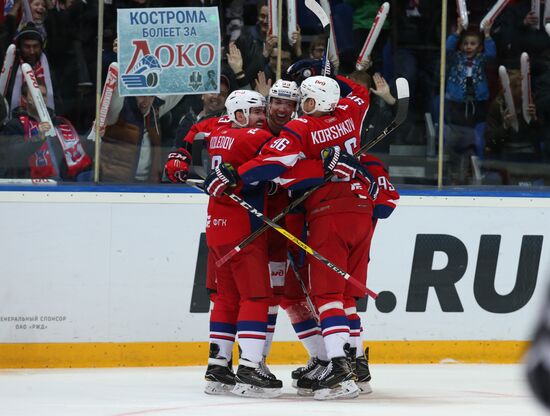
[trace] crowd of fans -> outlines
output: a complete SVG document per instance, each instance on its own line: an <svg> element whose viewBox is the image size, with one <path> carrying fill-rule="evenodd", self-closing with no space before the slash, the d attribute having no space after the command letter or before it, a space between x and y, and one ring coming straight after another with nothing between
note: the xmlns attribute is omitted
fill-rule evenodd
<svg viewBox="0 0 550 416"><path fill-rule="evenodd" d="M0 101L0 178L50 178L69 181L91 181L95 145L90 132L95 114L95 94L98 4L94 1L74 0L3 0L0 27L0 61L4 61L10 43L16 46L15 67ZM445 184L472 184L474 159L541 164L550 162L550 129L544 129L550 107L550 37L532 10L530 0L512 0L494 21L480 31L479 24L493 4L493 0L468 1L469 25L465 30L455 12L455 0L449 0L445 103ZM285 28L281 45L268 32L268 6L264 0L236 0L223 2L212 0L112 0L105 3L102 64L104 80L109 64L116 61L116 13L119 8L218 6L222 32L222 71L219 94L187 95L168 100L157 97L114 97L118 116L108 120L99 161L102 182L163 182L162 168L167 154L196 122L222 113L226 96L235 89L255 89L265 95L276 78L277 55L281 49L282 73L296 60L323 58L327 42L318 19L306 9L302 0L297 0L298 26L289 39ZM439 110L441 22L441 2L433 0L390 0L390 13L370 58L371 66L365 71L355 71L355 62L382 1L330 0L339 59L332 62L336 71L354 78L373 88L377 96L365 124L370 127L366 134L370 139L391 120L395 79L402 76L409 81L412 105L403 127L372 150L383 154L390 152L390 144L418 146L426 145L425 117L428 113L437 124ZM27 98L19 63L31 64L45 94L45 99L60 140L43 141L49 126L42 126ZM522 114L520 55L527 52L531 60L531 80L533 101L529 106L529 123ZM508 73L517 114L511 114L506 106L498 73L499 65L504 65ZM501 171L498 183L511 183ZM545 15L543 1L540 16Z"/></svg>

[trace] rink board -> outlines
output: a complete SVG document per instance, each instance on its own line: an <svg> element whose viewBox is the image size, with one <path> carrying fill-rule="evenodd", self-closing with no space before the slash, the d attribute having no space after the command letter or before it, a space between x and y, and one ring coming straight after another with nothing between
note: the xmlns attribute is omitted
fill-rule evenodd
<svg viewBox="0 0 550 416"><path fill-rule="evenodd" d="M207 197L183 189L176 192L139 192L97 187L90 193L65 187L21 188L0 191L0 274L2 281L0 299L0 367L70 367L204 364L208 337L208 305L202 289L204 283L202 235L205 226ZM361 315L374 362L517 362L525 349L547 289L549 272L550 200L547 195L534 197L507 197L499 195L438 195L406 194L392 217L379 222L373 242L368 287L382 294L379 302L363 302ZM285 313L280 312L271 362L302 362L306 352L299 346Z"/></svg>

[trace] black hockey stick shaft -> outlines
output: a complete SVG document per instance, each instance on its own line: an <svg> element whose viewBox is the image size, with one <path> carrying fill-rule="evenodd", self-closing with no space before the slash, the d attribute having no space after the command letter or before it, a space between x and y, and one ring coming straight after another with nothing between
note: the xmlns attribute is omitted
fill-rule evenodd
<svg viewBox="0 0 550 416"><path fill-rule="evenodd" d="M376 138L360 147L354 154L355 158L366 152L385 138L392 132L405 120L408 111L409 95L409 90L407 81L403 78L396 79L398 96L397 105L397 111L394 119L390 123ZM217 267L222 265L254 240L270 227L265 224L246 238L215 263ZM276 223L298 206L314 192L325 184L321 184L309 190L293 201L282 211L271 220ZM330 174L324 179L327 181L334 175Z"/></svg>

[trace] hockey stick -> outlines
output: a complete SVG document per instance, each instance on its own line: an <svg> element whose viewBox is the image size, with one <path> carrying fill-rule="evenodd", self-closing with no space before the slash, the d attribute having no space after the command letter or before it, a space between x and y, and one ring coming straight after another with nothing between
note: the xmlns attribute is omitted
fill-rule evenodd
<svg viewBox="0 0 550 416"><path fill-rule="evenodd" d="M321 23L323 27L324 31L327 35L327 44L325 52L325 62L323 66L321 75L326 76L331 73L330 72L329 49L330 45L330 41L331 27L329 18L321 6L314 0L305 0L305 6L313 13L314 13Z"/></svg>
<svg viewBox="0 0 550 416"><path fill-rule="evenodd" d="M409 88L407 80L403 78L396 79L397 96L398 94L396 115L390 124L374 139L370 142L363 145L354 155L356 157L361 155L373 147L395 130L406 118L408 110L409 100ZM218 268L235 255L254 240L269 227L264 225L249 236L236 246L215 263ZM307 191L300 197L295 200L276 216L271 220L276 223L307 198L322 185L320 185ZM327 181L333 176L329 175L326 179Z"/></svg>
<svg viewBox="0 0 550 416"><path fill-rule="evenodd" d="M318 314L309 295L308 291L296 265L290 251L287 251L287 256L291 267L294 273L296 278L299 283L304 294L308 305L317 324L320 325L320 319Z"/></svg>

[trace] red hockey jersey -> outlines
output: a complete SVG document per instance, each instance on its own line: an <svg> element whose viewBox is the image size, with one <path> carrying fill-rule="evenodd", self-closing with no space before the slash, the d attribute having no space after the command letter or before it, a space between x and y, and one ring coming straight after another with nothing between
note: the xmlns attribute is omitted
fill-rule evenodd
<svg viewBox="0 0 550 416"><path fill-rule="evenodd" d="M209 199L206 232L207 241L209 246L213 246L229 244L242 240L262 225L261 220L250 214L242 207L226 196ZM236 169L244 163L254 157L262 146L271 139L272 135L263 129L251 128L235 128L228 126L223 126L213 131L206 140L213 168L222 163L229 163ZM236 188L230 190L260 211L265 214L265 202L266 194L264 184L254 185L240 183Z"/></svg>

